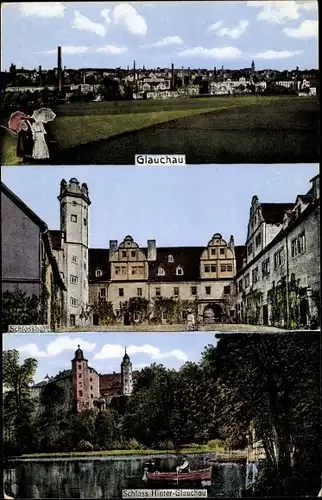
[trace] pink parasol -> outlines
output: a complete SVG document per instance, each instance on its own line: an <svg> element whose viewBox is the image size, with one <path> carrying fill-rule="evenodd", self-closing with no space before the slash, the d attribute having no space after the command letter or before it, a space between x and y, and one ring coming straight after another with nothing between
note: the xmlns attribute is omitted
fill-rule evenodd
<svg viewBox="0 0 322 500"><path fill-rule="evenodd" d="M12 114L11 115L8 122L8 128L13 131L18 132L20 129L21 131L21 121L29 118L29 116L24 113L20 111L17 111Z"/></svg>

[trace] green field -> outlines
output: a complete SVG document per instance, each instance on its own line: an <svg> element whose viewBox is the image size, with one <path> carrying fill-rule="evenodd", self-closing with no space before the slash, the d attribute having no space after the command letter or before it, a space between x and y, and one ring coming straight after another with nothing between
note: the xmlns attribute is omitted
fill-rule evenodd
<svg viewBox="0 0 322 500"><path fill-rule="evenodd" d="M87 103L62 104L57 107L57 118L48 128L49 136L58 142L58 149L62 151L101 140L113 138L126 132L133 132L175 120L211 113L224 110L235 109L245 106L254 106L274 103L278 100L298 100L297 97L286 98L265 96L245 96L241 97L227 96L229 97L193 98L174 100L153 100ZM15 156L16 139L2 129L2 150L1 161L3 165L18 165L22 161Z"/></svg>

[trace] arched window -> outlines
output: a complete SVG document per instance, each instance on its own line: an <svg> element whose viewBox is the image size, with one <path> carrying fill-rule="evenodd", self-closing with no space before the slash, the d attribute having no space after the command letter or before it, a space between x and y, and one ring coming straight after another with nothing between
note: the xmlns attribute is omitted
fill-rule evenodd
<svg viewBox="0 0 322 500"><path fill-rule="evenodd" d="M161 267L159 267L158 270L158 275L160 276L164 276L165 274L165 270Z"/></svg>
<svg viewBox="0 0 322 500"><path fill-rule="evenodd" d="M184 273L183 269L181 268L183 267L177 267L176 270L176 275L183 275Z"/></svg>
<svg viewBox="0 0 322 500"><path fill-rule="evenodd" d="M169 255L168 258L168 263L173 263L174 261L174 259L173 255Z"/></svg>
<svg viewBox="0 0 322 500"><path fill-rule="evenodd" d="M102 271L100 269L96 269L95 274L96 277L101 277L102 275Z"/></svg>

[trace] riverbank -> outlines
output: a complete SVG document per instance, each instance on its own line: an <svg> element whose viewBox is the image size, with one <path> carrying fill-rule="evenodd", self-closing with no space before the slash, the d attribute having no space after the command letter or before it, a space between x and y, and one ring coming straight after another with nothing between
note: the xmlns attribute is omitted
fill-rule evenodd
<svg viewBox="0 0 322 500"><path fill-rule="evenodd" d="M133 450L116 450L94 451L83 451L52 453L44 453L26 454L16 457L8 458L9 461L47 461L61 459L66 459L91 460L107 458L127 458L131 459L136 457L143 458L148 458L152 456L157 456L160 458L166 458L171 456L184 455L191 455L189 456L205 454L209 456L209 460L221 462L243 462L248 458L249 461L253 461L264 458L263 456L254 456L246 450L227 451L225 450L215 451L214 449L203 447L190 449L192 448L176 450L155 450L151 449Z"/></svg>
<svg viewBox="0 0 322 500"><path fill-rule="evenodd" d="M98 326L88 325L70 328L66 327L57 330L58 333L87 332L95 333L104 332L158 332L162 331L163 333L180 332L194 333L187 330L186 325L182 324L175 324L171 325L165 324L152 324L141 323L139 324L131 325L127 326L119 324ZM272 326L240 324L226 324L222 323L218 324L200 325L196 331L201 332L208 332L219 333L223 332L232 333L258 333L259 331L262 333L279 333L287 331L281 328L273 327Z"/></svg>

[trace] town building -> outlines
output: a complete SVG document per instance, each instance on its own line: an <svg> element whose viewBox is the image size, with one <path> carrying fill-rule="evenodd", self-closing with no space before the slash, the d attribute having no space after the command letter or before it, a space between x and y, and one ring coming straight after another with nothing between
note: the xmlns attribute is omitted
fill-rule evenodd
<svg viewBox="0 0 322 500"><path fill-rule="evenodd" d="M246 252L242 268L235 276L237 322L279 326L287 328L313 327L319 325L320 309L320 189L319 184L320 180L319 175L311 179L312 187L307 193L297 196L295 202L277 204L260 202L257 196L252 198L246 243Z"/></svg>
<svg viewBox="0 0 322 500"><path fill-rule="evenodd" d="M88 365L88 361L84 356L82 349L79 345L71 362L71 369L64 370L57 375L53 377L46 376L43 382L34 384L30 387L32 397L39 408L41 394L45 386L51 384L59 386L64 392L64 396L62 399L62 409L68 409L79 412L97 407L103 409L113 402L117 404L116 400L123 396L129 396L131 395L138 376L138 372L133 372L132 365L129 355L125 352L121 365L121 369L119 373L105 374L100 374L93 368Z"/></svg>
<svg viewBox="0 0 322 500"><path fill-rule="evenodd" d="M55 328L65 324L64 307L66 288L60 273L59 265L54 255L47 224L37 215L3 183L1 183L1 249L2 293L18 290L29 296L36 295L40 300L42 311L42 324L46 325L51 328Z"/></svg>

